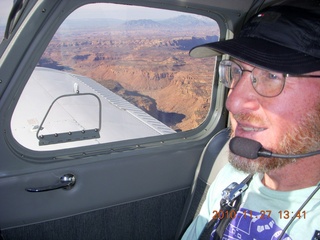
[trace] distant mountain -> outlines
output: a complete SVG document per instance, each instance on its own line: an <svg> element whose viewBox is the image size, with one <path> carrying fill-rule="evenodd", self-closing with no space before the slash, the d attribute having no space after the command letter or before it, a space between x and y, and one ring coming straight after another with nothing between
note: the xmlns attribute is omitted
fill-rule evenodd
<svg viewBox="0 0 320 240"><path fill-rule="evenodd" d="M203 18L199 18L185 15L181 15L176 17L163 20L147 19L130 20L126 21L118 19L105 18L73 19L68 19L63 23L62 27L66 26L67 28L74 27L79 29L86 28L92 29L97 28L116 28L120 27L136 29L151 29L168 28L175 27L173 28L188 27L195 27L212 26L214 22L209 19L209 20Z"/></svg>
<svg viewBox="0 0 320 240"><path fill-rule="evenodd" d="M181 27L190 27L211 26L213 25L213 21L203 19L185 15L181 15L179 16L174 18L170 18L165 20L156 20L146 19L134 20L126 21L126 22L122 24L126 27L136 28L151 29L159 28L164 27L162 28Z"/></svg>
<svg viewBox="0 0 320 240"><path fill-rule="evenodd" d="M190 26L194 27L197 26L212 26L213 22L213 21L201 18L197 18L192 16L182 15L180 15L180 16L161 21L163 24L171 26L185 26L183 27Z"/></svg>
<svg viewBox="0 0 320 240"><path fill-rule="evenodd" d="M114 19L108 18L92 18L86 19L88 18L83 19L79 18L80 19L66 19L64 23L63 22L62 27L66 27L69 29L70 27L81 28L88 28L88 29L104 27L104 28L118 26L124 22L123 20Z"/></svg>
<svg viewBox="0 0 320 240"><path fill-rule="evenodd" d="M162 24L153 20L147 19L143 19L139 20L134 20L128 21L123 24L125 27L140 28L149 29L158 28L163 26Z"/></svg>

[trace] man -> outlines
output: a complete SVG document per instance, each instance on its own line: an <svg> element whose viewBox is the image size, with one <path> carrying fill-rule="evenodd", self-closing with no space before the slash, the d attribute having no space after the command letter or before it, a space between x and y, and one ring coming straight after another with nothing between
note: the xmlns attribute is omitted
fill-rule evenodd
<svg viewBox="0 0 320 240"><path fill-rule="evenodd" d="M226 54L219 66L220 81L230 88L226 106L230 113L232 133L230 138L239 137L254 140L261 143L264 148L278 154L293 155L309 153L320 149L320 1L285 1L261 11L250 19L242 29L239 35L233 39L199 46L190 51L190 55L196 57L216 56ZM253 159L230 152L229 164L223 168L210 188L206 199L199 214L184 234L183 239L198 239L202 233L201 239L294 239L298 240L313 239L320 239L320 155L288 159L261 157ZM244 179L244 188L232 185L227 188L231 182L241 183ZM230 191L235 189L238 197L234 199ZM221 194L224 190L224 197L221 202Z"/></svg>

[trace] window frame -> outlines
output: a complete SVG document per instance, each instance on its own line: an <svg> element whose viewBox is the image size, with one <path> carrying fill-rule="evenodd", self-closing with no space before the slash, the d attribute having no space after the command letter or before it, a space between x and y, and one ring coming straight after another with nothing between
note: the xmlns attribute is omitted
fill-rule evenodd
<svg viewBox="0 0 320 240"><path fill-rule="evenodd" d="M194 142L200 139L208 139L217 128L220 129L226 126L226 114L224 104L226 93L225 89L218 81L217 71L215 72L212 89L210 109L206 118L200 126L194 129L183 132L179 132L172 134L125 140L121 141L88 146L54 150L40 152L24 148L14 138L12 134L10 124L12 115L20 95L33 70L31 66L35 66L55 33L64 20L77 8L92 2L83 0L79 1L72 0L59 3L47 1L34 3L35 7L31 12L36 12L45 20L46 25L37 24L34 28L34 33L36 32L34 39L28 39L30 43L29 48L24 51L25 55L21 56L20 66L13 66L17 69L13 73L8 89L11 96L6 99L13 99L12 102L5 102L7 109L3 128L5 129L5 137L10 148L17 154L32 162L50 162L65 159L86 158L90 156L104 155L116 152L121 152L155 147L159 147L165 145L172 145L187 141ZM212 18L216 21L220 29L220 39L227 35L226 26L221 16L201 10L191 9L187 9L182 6L174 6L171 10L198 14ZM31 34L25 29L13 33L9 38L16 39ZM27 28L36 21L35 16L31 16L29 22L22 22L24 18L19 19L26 28ZM150 3L136 6L153 7L157 7L157 4ZM33 49L39 49L36 54L33 54ZM57 7L60 11L51 11ZM26 20L30 17L26 15ZM17 40L16 44L20 44Z"/></svg>

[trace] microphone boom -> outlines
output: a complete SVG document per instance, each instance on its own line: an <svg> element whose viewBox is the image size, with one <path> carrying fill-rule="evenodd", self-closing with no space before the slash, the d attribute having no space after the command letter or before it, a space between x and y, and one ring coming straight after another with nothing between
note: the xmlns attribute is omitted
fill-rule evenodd
<svg viewBox="0 0 320 240"><path fill-rule="evenodd" d="M232 152L237 155L250 159L255 159L259 157L265 157L269 158L272 157L288 159L297 158L302 158L320 154L320 150L306 153L293 155L279 154L273 153L270 151L263 148L261 143L251 139L239 137L235 137L230 140L229 147L231 151Z"/></svg>

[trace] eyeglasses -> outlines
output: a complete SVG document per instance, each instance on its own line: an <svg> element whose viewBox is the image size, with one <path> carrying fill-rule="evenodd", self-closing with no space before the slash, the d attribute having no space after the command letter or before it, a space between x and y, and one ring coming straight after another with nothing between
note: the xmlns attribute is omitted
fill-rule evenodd
<svg viewBox="0 0 320 240"><path fill-rule="evenodd" d="M287 77L302 77L319 78L320 75L298 75L286 74L277 72L273 72L257 68L253 68L251 71L244 69L238 64L233 61L229 60L221 60L219 67L219 72L220 80L226 87L231 89L235 88L237 84L241 78L244 72L251 72L250 76L252 85L256 92L260 95L266 97L275 97L279 95L282 91L284 87L285 83Z"/></svg>

